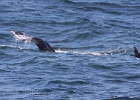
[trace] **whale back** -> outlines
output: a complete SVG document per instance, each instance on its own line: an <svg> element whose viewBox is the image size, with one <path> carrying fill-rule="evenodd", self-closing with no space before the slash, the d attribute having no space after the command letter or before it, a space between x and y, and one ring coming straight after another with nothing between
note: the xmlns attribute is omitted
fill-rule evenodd
<svg viewBox="0 0 140 100"><path fill-rule="evenodd" d="M55 52L55 51L47 42L42 40L42 39L35 37L34 37L30 40L33 42L38 46L39 50L50 51Z"/></svg>

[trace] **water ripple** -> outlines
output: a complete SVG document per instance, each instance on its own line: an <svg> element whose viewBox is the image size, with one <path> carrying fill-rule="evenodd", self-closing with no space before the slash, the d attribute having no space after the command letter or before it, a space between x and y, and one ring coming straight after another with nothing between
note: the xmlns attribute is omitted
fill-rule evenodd
<svg viewBox="0 0 140 100"><path fill-rule="evenodd" d="M140 29L139 16L140 0L116 0L118 1L105 0L52 0L47 1L43 0L36 1L32 0L28 1L27 0L21 1L10 1L2 0L0 4L0 24L1 28L0 35L0 53L1 57L0 64L0 79L1 87L0 95L2 99L13 99L11 100L20 99L46 99L50 100L59 99L68 100L66 99L81 100L122 100L120 99L129 100L138 100L140 91L139 86L139 59L134 57L133 46L136 46L140 51L139 44L139 33ZM17 45L10 32L10 30L15 30L27 33L30 36L41 38L46 41L55 49L56 53L39 51L36 45L32 43L30 45L27 49L22 42Z"/></svg>

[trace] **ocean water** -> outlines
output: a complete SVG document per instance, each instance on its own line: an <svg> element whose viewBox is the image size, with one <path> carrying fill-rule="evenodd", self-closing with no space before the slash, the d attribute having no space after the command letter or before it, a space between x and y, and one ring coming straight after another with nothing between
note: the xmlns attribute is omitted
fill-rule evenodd
<svg viewBox="0 0 140 100"><path fill-rule="evenodd" d="M140 9L140 0L69 0L1 0L0 3L0 54L1 57L0 62L0 96L1 100L140 100L140 59L133 57L133 46L136 46L140 51ZM17 45L14 38L12 37L11 30L15 30L24 32L30 36L40 38L46 41L55 49L56 53L39 51L36 45L31 43L27 49L22 41Z"/></svg>

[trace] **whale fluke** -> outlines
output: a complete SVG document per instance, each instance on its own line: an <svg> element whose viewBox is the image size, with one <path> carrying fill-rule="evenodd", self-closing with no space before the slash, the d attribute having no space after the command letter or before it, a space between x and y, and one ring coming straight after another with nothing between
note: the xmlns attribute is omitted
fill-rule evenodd
<svg viewBox="0 0 140 100"><path fill-rule="evenodd" d="M18 31L11 31L13 34L18 35L24 35L26 34Z"/></svg>
<svg viewBox="0 0 140 100"><path fill-rule="evenodd" d="M135 56L135 57L140 58L140 54L137 49L136 47L133 47L134 52Z"/></svg>
<svg viewBox="0 0 140 100"><path fill-rule="evenodd" d="M16 40L27 41L31 40L32 37L27 36L26 34L18 31L12 31L10 32L14 35L13 36Z"/></svg>
<svg viewBox="0 0 140 100"><path fill-rule="evenodd" d="M55 51L47 42L42 40L42 39L35 37L34 36L31 40L31 42L33 42L38 46L39 50L50 51L55 52Z"/></svg>
<svg viewBox="0 0 140 100"><path fill-rule="evenodd" d="M34 43L38 46L39 50L48 51L50 51L55 52L55 51L48 43L41 39L36 37L32 37L28 36L24 33L17 31L11 31L11 33L12 33L14 38L19 41L24 41L26 44L26 42L30 42L30 41Z"/></svg>

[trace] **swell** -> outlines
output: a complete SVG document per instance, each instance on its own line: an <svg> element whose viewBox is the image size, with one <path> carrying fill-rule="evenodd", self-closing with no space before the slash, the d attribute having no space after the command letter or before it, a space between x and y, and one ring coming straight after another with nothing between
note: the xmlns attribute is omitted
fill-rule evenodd
<svg viewBox="0 0 140 100"><path fill-rule="evenodd" d="M102 2L76 2L69 0L64 0L68 2L66 3L72 3L76 6L74 7L78 7L76 8L79 9L87 11L95 11L95 10L104 12L109 13L111 13L111 10L113 12L111 9L111 8L115 8L113 9L118 8L123 8L123 6L119 4L112 3ZM108 9L109 7L110 9Z"/></svg>
<svg viewBox="0 0 140 100"><path fill-rule="evenodd" d="M94 2L89 2L85 1L87 2L77 1L76 2L72 0L64 0L65 3L73 4L74 5L73 7L77 9L87 11L87 12L92 11L97 11L102 12L107 14L120 15L126 15L139 14L139 11L138 10L140 7L135 1L134 4L131 5L131 3L128 4L124 2L117 3L111 2L99 2L101 1L97 2L96 1Z"/></svg>
<svg viewBox="0 0 140 100"><path fill-rule="evenodd" d="M107 100L139 100L140 98L132 97L119 97L115 96L109 99L104 99Z"/></svg>
<svg viewBox="0 0 140 100"><path fill-rule="evenodd" d="M47 83L52 85L53 84L59 84L72 85L82 85L89 84L87 82L83 81L77 81L79 80L72 81L66 82L68 81L57 80L53 80L55 81L50 81Z"/></svg>

